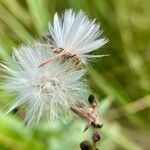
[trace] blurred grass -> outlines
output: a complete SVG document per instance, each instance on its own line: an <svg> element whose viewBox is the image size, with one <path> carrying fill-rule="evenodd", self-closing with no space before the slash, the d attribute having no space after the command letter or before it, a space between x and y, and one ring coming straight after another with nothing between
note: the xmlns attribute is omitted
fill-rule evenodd
<svg viewBox="0 0 150 150"><path fill-rule="evenodd" d="M96 62L91 62L89 69L89 84L100 100L100 111L102 119L105 125L102 131L102 142L98 145L104 150L125 150L149 150L150 131L149 125L150 119L149 115L150 97L150 53L149 49L150 45L150 33L149 29L150 23L150 1L130 0L62 0L8 0L0 0L0 57L1 61L8 60L10 59L10 55L13 47L16 47L23 43L30 41L34 38L38 38L45 32L47 32L47 24L55 12L62 12L67 8L73 8L77 10L83 9L92 18L97 18L98 23L100 21L103 31L103 35L109 39L109 43L101 49L101 54L110 54L110 56L102 58ZM49 127L45 127L37 129L33 129L26 128L18 122L16 118L12 118L12 116L6 116L2 111L0 114L0 150L26 150L33 149L42 150L47 149L62 150L79 149L78 144L86 135L81 133L84 127L84 123L78 119L67 125L63 125L53 128ZM0 107L3 108L11 98L5 90L5 92L0 89ZM2 76L3 72L0 72L0 76ZM94 53L99 53L98 51Z"/></svg>

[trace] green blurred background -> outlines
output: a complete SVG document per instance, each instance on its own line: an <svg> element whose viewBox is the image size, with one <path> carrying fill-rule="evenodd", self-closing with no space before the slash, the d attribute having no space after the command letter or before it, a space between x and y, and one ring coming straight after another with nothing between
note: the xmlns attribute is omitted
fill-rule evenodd
<svg viewBox="0 0 150 150"><path fill-rule="evenodd" d="M104 57L95 62L91 62L89 69L89 75L88 77L91 88L96 94L100 102L99 110L102 122L104 126L101 131L102 140L98 143L100 150L150 150L150 108L150 49L149 51L150 44L149 39L150 41L150 0L0 0L0 58L1 62L10 59L11 53L14 47L18 47L21 43L26 43L34 38L38 39L43 33L47 32L47 24L52 18L55 12L62 12L67 8L73 8L77 10L83 9L91 18L97 18L97 22L100 22L103 30L103 36L109 39L109 43L102 48L100 52L102 54L109 54L109 57ZM32 129L21 124L21 122L16 116L12 115L6 116L3 111L8 104L13 98L10 94L0 88L0 106L1 110L0 115L0 150L79 150L79 143L86 138L90 138L90 132L83 133L85 122L76 117L67 125L62 124L60 125L39 127ZM0 72L0 80L3 81L3 72ZM94 52L99 54L99 51Z"/></svg>

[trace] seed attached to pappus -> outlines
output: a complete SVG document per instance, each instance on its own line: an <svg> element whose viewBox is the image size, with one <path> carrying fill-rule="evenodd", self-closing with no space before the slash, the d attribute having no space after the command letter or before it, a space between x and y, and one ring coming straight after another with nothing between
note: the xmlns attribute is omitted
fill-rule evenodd
<svg viewBox="0 0 150 150"><path fill-rule="evenodd" d="M44 45L48 45L53 52L57 53L54 57L50 57L40 63L38 67L41 67L45 65L55 59L57 59L60 57L64 57L68 59L72 58L77 66L81 64L85 64L88 59L98 58L106 55L90 55L89 53L101 47L107 43L106 39L101 37L101 33L100 25L96 23L95 19L93 20L89 19L87 15L82 11L76 12L71 9L67 10L66 10L62 16L60 16L56 13L55 13L53 21L53 26L52 23L49 23L49 32L45 37L46 44Z"/></svg>

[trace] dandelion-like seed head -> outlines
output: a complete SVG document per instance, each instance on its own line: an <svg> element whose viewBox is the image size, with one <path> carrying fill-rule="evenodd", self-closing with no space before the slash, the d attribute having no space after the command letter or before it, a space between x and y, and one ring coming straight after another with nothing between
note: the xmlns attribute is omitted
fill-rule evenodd
<svg viewBox="0 0 150 150"><path fill-rule="evenodd" d="M48 57L53 55L49 49L36 46L23 46L13 52L14 65L6 64L1 66L7 73L6 79L4 83L4 87L6 90L13 91L16 95L16 99L12 106L10 107L9 112L15 108L21 105L25 105L25 109L26 113L25 121L29 124L35 124L41 122L48 122L52 123L60 120L62 121L66 121L69 115L68 110L71 104L75 102L85 98L86 94L86 89L85 84L82 78L85 72L84 70L70 69L70 62L68 61L63 62L63 59L59 58L44 66L40 68L38 68L39 63Z"/></svg>
<svg viewBox="0 0 150 150"><path fill-rule="evenodd" d="M60 17L56 12L54 16L53 24L49 23L49 33L52 39L52 42L55 47L59 49L60 48L62 48L66 53L68 52L72 54L70 55L75 55L80 58L84 62L86 58L100 57L103 55L90 55L89 53L103 46L107 41L105 38L101 38L101 33L100 26L95 22L95 18L94 20L90 20L83 11L79 11L78 13L75 12L71 9L68 10L67 9L62 17Z"/></svg>
<svg viewBox="0 0 150 150"><path fill-rule="evenodd" d="M13 65L7 62L1 65L3 69L8 75L7 75L3 85L4 89L12 92L16 94L16 99L10 108L8 113L17 107L24 107L25 111L25 118L24 120L28 125L43 122L51 123L55 122L68 120L69 115L71 111L68 111L72 105L81 100L86 100L88 93L84 80L84 74L85 72L82 66L78 68L77 66L80 64L85 63L87 59L100 57L103 55L92 55L89 53L103 46L107 41L105 38L101 38L101 32L100 27L95 20L90 20L83 11L76 12L71 9L65 11L61 18L56 12L54 16L53 24L49 23L49 33L45 42L36 42L33 44L25 46L21 46L19 49L15 49L13 53Z"/></svg>

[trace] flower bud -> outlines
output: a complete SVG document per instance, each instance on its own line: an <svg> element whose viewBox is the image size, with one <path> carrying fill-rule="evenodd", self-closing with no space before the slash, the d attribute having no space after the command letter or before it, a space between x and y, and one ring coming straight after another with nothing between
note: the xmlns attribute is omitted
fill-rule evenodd
<svg viewBox="0 0 150 150"><path fill-rule="evenodd" d="M81 141L80 146L81 150L91 150L92 148L92 147L91 143L87 140L86 140L82 142Z"/></svg>
<svg viewBox="0 0 150 150"><path fill-rule="evenodd" d="M93 131L92 139L94 142L98 142L101 138L98 132L97 131Z"/></svg>

